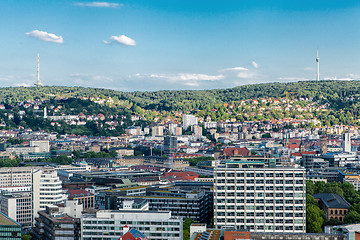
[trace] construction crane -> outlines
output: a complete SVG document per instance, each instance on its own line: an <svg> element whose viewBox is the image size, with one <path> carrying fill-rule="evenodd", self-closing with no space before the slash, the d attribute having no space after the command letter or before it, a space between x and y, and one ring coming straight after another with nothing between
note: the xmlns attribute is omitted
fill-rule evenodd
<svg viewBox="0 0 360 240"><path fill-rule="evenodd" d="M286 91L284 92L286 96L286 102L288 102L288 99L289 93L297 93L295 92L290 92Z"/></svg>

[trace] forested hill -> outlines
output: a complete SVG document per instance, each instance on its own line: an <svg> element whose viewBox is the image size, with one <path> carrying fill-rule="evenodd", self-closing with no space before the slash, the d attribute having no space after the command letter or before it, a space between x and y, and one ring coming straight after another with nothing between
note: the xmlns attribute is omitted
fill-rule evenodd
<svg viewBox="0 0 360 240"><path fill-rule="evenodd" d="M334 109L342 108L344 99L352 97L357 100L360 96L360 81L300 81L302 82L284 83L273 83L246 85L228 89L205 90L197 91L188 90L174 91L138 92L122 92L106 89L89 88L79 87L45 86L40 88L32 87L14 87L0 88L0 95L1 103L6 104L14 104L21 101L66 98L84 98L106 99L111 97L115 104L123 102L146 109L156 110L177 111L200 110L219 103L228 103L241 100L272 97L277 98L284 98L288 91L291 98L306 98L315 100L322 99L326 99ZM353 101L351 105L355 104L359 101ZM350 107L347 103L346 107Z"/></svg>

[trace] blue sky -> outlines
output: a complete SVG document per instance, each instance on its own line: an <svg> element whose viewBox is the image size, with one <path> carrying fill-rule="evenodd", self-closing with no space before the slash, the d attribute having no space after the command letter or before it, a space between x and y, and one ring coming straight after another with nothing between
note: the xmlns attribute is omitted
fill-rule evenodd
<svg viewBox="0 0 360 240"><path fill-rule="evenodd" d="M149 91L167 89L203 89L226 88L253 83L298 81L316 78L315 60L317 47L320 53L320 79L360 79L360 3L356 1L295 0L259 1L250 0L218 1L157 0L107 1L98 1L0 0L1 53L0 58L0 86L31 86L36 80L36 57L40 53L40 78L45 85L60 85L108 88L124 91Z"/></svg>

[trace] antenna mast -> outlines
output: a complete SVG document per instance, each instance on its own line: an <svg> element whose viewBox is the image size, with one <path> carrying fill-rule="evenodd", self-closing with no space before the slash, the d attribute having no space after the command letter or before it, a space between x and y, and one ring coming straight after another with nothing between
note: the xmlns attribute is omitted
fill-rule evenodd
<svg viewBox="0 0 360 240"><path fill-rule="evenodd" d="M317 56L316 60L317 66L317 73L316 80L319 81L320 79L319 73L320 75L319 70L319 52L317 48Z"/></svg>
<svg viewBox="0 0 360 240"><path fill-rule="evenodd" d="M37 65L37 82L35 84L36 87L38 87L42 86L42 84L40 80L39 71L39 54L38 52Z"/></svg>

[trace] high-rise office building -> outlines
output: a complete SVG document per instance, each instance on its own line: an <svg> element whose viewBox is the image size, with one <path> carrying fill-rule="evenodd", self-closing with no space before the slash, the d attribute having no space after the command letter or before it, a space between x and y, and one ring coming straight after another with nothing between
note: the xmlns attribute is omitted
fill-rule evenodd
<svg viewBox="0 0 360 240"><path fill-rule="evenodd" d="M164 153L168 155L172 154L176 152L178 147L178 142L177 137L173 136L165 136L164 139Z"/></svg>
<svg viewBox="0 0 360 240"><path fill-rule="evenodd" d="M299 168L266 168L264 163L257 161L230 161L218 166L214 172L214 226L219 228L229 226L241 230L246 230L254 232L305 232L306 216L305 206L306 202L305 185L305 169Z"/></svg>
<svg viewBox="0 0 360 240"><path fill-rule="evenodd" d="M351 138L349 133L347 132L343 134L343 144L342 142L343 151L349 153L351 152Z"/></svg>

